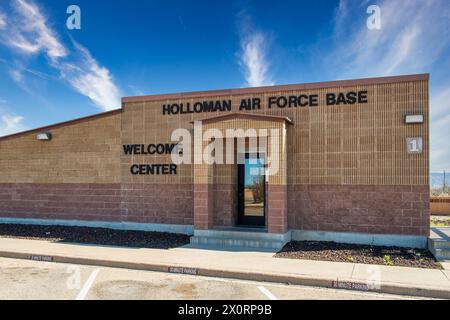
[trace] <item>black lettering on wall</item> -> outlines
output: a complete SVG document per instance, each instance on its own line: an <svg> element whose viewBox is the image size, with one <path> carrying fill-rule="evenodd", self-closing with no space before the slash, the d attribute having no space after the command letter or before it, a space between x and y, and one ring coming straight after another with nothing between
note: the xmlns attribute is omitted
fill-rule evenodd
<svg viewBox="0 0 450 320"><path fill-rule="evenodd" d="M261 99L259 98L249 98L247 99L242 99L240 104L239 109L241 111L243 110L248 111L252 110L261 109Z"/></svg>
<svg viewBox="0 0 450 320"><path fill-rule="evenodd" d="M329 105L335 105L336 103L336 95L333 93L330 93L326 94L326 104Z"/></svg>
<svg viewBox="0 0 450 320"><path fill-rule="evenodd" d="M259 98L253 98L252 101L252 109L261 109L261 99Z"/></svg>
<svg viewBox="0 0 450 320"><path fill-rule="evenodd" d="M161 144L152 144L146 145L142 144L124 145L123 144L124 154L127 155L142 155L167 154L171 154L176 145L177 144L171 144L167 143L165 144L159 143Z"/></svg>
<svg viewBox="0 0 450 320"><path fill-rule="evenodd" d="M312 107L317 107L318 105L318 95L316 94L312 95L310 95L309 98L309 105Z"/></svg>
<svg viewBox="0 0 450 320"><path fill-rule="evenodd" d="M357 91L359 92L349 91L351 92L343 93L328 93L326 96L326 104L329 105L337 105L335 106L351 104L352 105L358 103L362 104L367 103L368 103L367 92L368 91Z"/></svg>
<svg viewBox="0 0 450 320"><path fill-rule="evenodd" d="M231 111L232 109L232 101L230 100L224 100L223 102L222 100L223 106L222 111Z"/></svg>
<svg viewBox="0 0 450 320"><path fill-rule="evenodd" d="M289 96L288 100L289 100L288 104L289 108L293 107L297 107L298 105L298 100L296 96Z"/></svg>
<svg viewBox="0 0 450 320"><path fill-rule="evenodd" d="M250 107L251 101L250 99L242 99L240 105L239 110L251 110L251 105Z"/></svg>
<svg viewBox="0 0 450 320"><path fill-rule="evenodd" d="M355 92L348 92L346 96L347 96L347 102L350 104L355 104L357 101L357 93Z"/></svg>
<svg viewBox="0 0 450 320"><path fill-rule="evenodd" d="M343 104L347 104L347 101L344 94L343 93L339 93L338 96L336 104L338 105Z"/></svg>
<svg viewBox="0 0 450 320"><path fill-rule="evenodd" d="M170 105L168 105L164 104L162 108L163 108L163 115L170 114L171 114L171 110Z"/></svg>
<svg viewBox="0 0 450 320"><path fill-rule="evenodd" d="M176 175L177 173L177 165L175 164L134 164L130 166L130 171L132 175Z"/></svg>
<svg viewBox="0 0 450 320"><path fill-rule="evenodd" d="M197 113L201 113L203 109L203 104L199 102L196 102L194 105L194 112Z"/></svg>
<svg viewBox="0 0 450 320"><path fill-rule="evenodd" d="M277 99L277 106L280 108L282 108L286 107L287 103L287 98L283 96L282 96Z"/></svg>
<svg viewBox="0 0 450 320"><path fill-rule="evenodd" d="M358 103L368 103L368 98L367 96L368 92L366 91L362 91L358 92Z"/></svg>
<svg viewBox="0 0 450 320"><path fill-rule="evenodd" d="M214 102L212 101L204 101L203 104L203 112L212 112L214 107Z"/></svg>
<svg viewBox="0 0 450 320"><path fill-rule="evenodd" d="M302 94L304 95L300 95L298 99L299 102L298 103L300 107L304 107L308 106L309 102L309 98L308 95L306 95Z"/></svg>
<svg viewBox="0 0 450 320"><path fill-rule="evenodd" d="M268 108L271 109L273 104L275 104L276 100L276 97L269 97L268 100Z"/></svg>
<svg viewBox="0 0 450 320"><path fill-rule="evenodd" d="M232 104L232 100L215 100L190 103L192 102L168 104L162 105L162 111L163 115L169 115L218 112L229 112L233 110ZM267 108L271 109L275 106L280 108L315 107L319 106L319 94L301 94L297 96L293 95L289 96L272 96L267 99ZM326 93L324 97L326 105L331 106L350 105L368 103L368 91L350 91L348 92L334 92ZM262 109L261 98L255 97L253 98L246 98L241 100L238 109L240 111L245 111L258 110Z"/></svg>
<svg viewBox="0 0 450 320"><path fill-rule="evenodd" d="M133 145L123 145L123 147L125 155L132 155L133 153L133 149L134 151Z"/></svg>

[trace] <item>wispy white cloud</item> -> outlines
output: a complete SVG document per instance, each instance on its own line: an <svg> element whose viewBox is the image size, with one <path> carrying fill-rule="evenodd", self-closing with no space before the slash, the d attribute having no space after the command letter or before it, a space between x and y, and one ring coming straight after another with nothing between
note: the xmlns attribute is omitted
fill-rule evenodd
<svg viewBox="0 0 450 320"><path fill-rule="evenodd" d="M448 19L442 18L450 12L446 1L434 0L409 1L393 0L378 1L377 5L381 8L381 16L382 26L381 30L369 30L366 26L367 15L366 10L369 3L354 2L346 0L341 0L335 16L335 29L341 32L335 32L332 41L336 49L330 50L326 58L327 65L331 66L334 72L343 78L352 76L387 75L409 73L413 70L420 72L425 71L433 65L438 59L450 42L448 27ZM350 5L353 14L348 14Z"/></svg>
<svg viewBox="0 0 450 320"><path fill-rule="evenodd" d="M106 111L120 107L120 91L108 69L100 65L93 57L87 48L73 41L70 48L64 45L59 39L58 35L50 26L42 10L32 0L13 0L12 4L15 14L10 18L17 22L8 26L8 32L2 33L0 40L16 52L26 55L44 54L49 60L49 65L57 71L60 78L67 82L74 90L90 99L99 108ZM23 76L24 71L30 71L26 68L14 68L10 73L13 80L24 88L26 80Z"/></svg>
<svg viewBox="0 0 450 320"><path fill-rule="evenodd" d="M6 114L6 113L0 115L0 136L3 136L15 133L26 129L25 125L23 123L24 118L21 116L10 114Z"/></svg>
<svg viewBox="0 0 450 320"><path fill-rule="evenodd" d="M86 48L75 42L74 43L75 53L77 56L77 60L61 64L58 67L61 73L61 76L75 89L82 94L88 97L98 106L105 110L110 110L120 106L120 94L119 90L114 83L113 79L108 69L99 65L97 61L92 57L90 53Z"/></svg>
<svg viewBox="0 0 450 320"><path fill-rule="evenodd" d="M139 96L143 96L144 94L144 92L139 88L133 85L128 85L128 86L131 91L133 95Z"/></svg>
<svg viewBox="0 0 450 320"><path fill-rule="evenodd" d="M445 119L446 116L450 116L450 86L449 86L438 89L437 91L431 98L431 105L434 107L430 111L431 120L437 123L442 123ZM449 127L450 129L450 122Z"/></svg>
<svg viewBox="0 0 450 320"><path fill-rule="evenodd" d="M11 29L11 32L7 38L7 43L11 46L16 48L25 53L32 54L37 53L44 50L50 58L55 59L67 56L67 50L58 39L55 32L49 27L46 18L41 12L37 5L32 2L28 2L23 0L15 0L13 3L13 7L17 13L15 27Z"/></svg>
<svg viewBox="0 0 450 320"><path fill-rule="evenodd" d="M431 163L431 169L437 171L447 170L450 171L450 148L449 144L450 130L450 84L446 88L438 89L431 99L431 107L430 114L431 124L430 128L431 140L431 153L430 157Z"/></svg>
<svg viewBox="0 0 450 320"><path fill-rule="evenodd" d="M347 19L349 12L348 4L347 1L340 1L338 6L335 10L334 23L334 30L335 36L339 36L343 33L346 28L347 23L344 21Z"/></svg>
<svg viewBox="0 0 450 320"><path fill-rule="evenodd" d="M6 17L1 11L0 13L0 30L5 28L7 26Z"/></svg>
<svg viewBox="0 0 450 320"><path fill-rule="evenodd" d="M261 32L256 32L251 35L247 36L241 40L241 51L240 61L244 74L247 85L251 87L270 85L274 84L269 74L269 64L266 57L266 38Z"/></svg>
<svg viewBox="0 0 450 320"><path fill-rule="evenodd" d="M268 60L269 41L269 37L261 31L259 31L252 27L249 16L244 13L239 14L240 24L239 26L240 30L240 42L239 63L246 82L246 85L252 87L275 85L270 74L269 75L270 64Z"/></svg>
<svg viewBox="0 0 450 320"><path fill-rule="evenodd" d="M11 69L10 68L9 73L11 77L17 84L22 85L24 80L23 74L22 74L21 70L17 69Z"/></svg>
<svg viewBox="0 0 450 320"><path fill-rule="evenodd" d="M8 67L8 72L11 78L16 84L18 86L27 93L40 101L45 102L47 101L45 97L42 93L46 85L46 81L50 79L56 79L50 75L43 73L39 71L27 68L23 64L19 62L13 63L7 63Z"/></svg>
<svg viewBox="0 0 450 320"><path fill-rule="evenodd" d="M433 82L433 73L440 73L443 68L449 68L445 63L445 55L450 48L450 8L447 0L383 0L376 3L381 9L381 30L369 30L366 26L367 15L366 10L371 3L367 1L361 3L348 0L341 0L336 10L336 14L334 18L334 32L328 44L323 46L328 52L317 58L323 60L330 77L339 79L431 72ZM450 79L444 77L437 88L432 87L430 107L431 155L431 170L437 170L450 169L450 148L447 143L450 136Z"/></svg>

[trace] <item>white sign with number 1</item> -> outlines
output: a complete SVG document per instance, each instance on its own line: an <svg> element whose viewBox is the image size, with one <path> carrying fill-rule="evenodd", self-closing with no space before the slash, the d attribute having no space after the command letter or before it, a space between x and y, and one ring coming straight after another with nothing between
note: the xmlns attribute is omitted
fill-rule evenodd
<svg viewBox="0 0 450 320"><path fill-rule="evenodd" d="M422 137L415 137L411 138L407 138L407 151L409 154L413 154L422 153L423 144Z"/></svg>

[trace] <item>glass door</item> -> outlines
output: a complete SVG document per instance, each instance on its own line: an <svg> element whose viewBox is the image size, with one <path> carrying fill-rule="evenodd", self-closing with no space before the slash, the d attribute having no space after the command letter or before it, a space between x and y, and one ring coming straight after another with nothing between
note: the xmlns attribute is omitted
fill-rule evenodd
<svg viewBox="0 0 450 320"><path fill-rule="evenodd" d="M246 154L244 164L238 164L238 221L239 225L248 226L254 226L265 227L265 174L264 157L253 154Z"/></svg>

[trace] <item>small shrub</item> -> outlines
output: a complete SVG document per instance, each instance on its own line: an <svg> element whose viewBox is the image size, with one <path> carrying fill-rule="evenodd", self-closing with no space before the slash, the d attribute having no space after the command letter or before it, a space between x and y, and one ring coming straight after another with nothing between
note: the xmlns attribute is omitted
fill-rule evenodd
<svg viewBox="0 0 450 320"><path fill-rule="evenodd" d="M393 266L394 264L390 256L388 255L384 255L383 258L384 264L388 266Z"/></svg>
<svg viewBox="0 0 450 320"><path fill-rule="evenodd" d="M446 217L439 218L435 217L431 217L430 221L430 225L433 227L446 227L450 226L450 218Z"/></svg>

